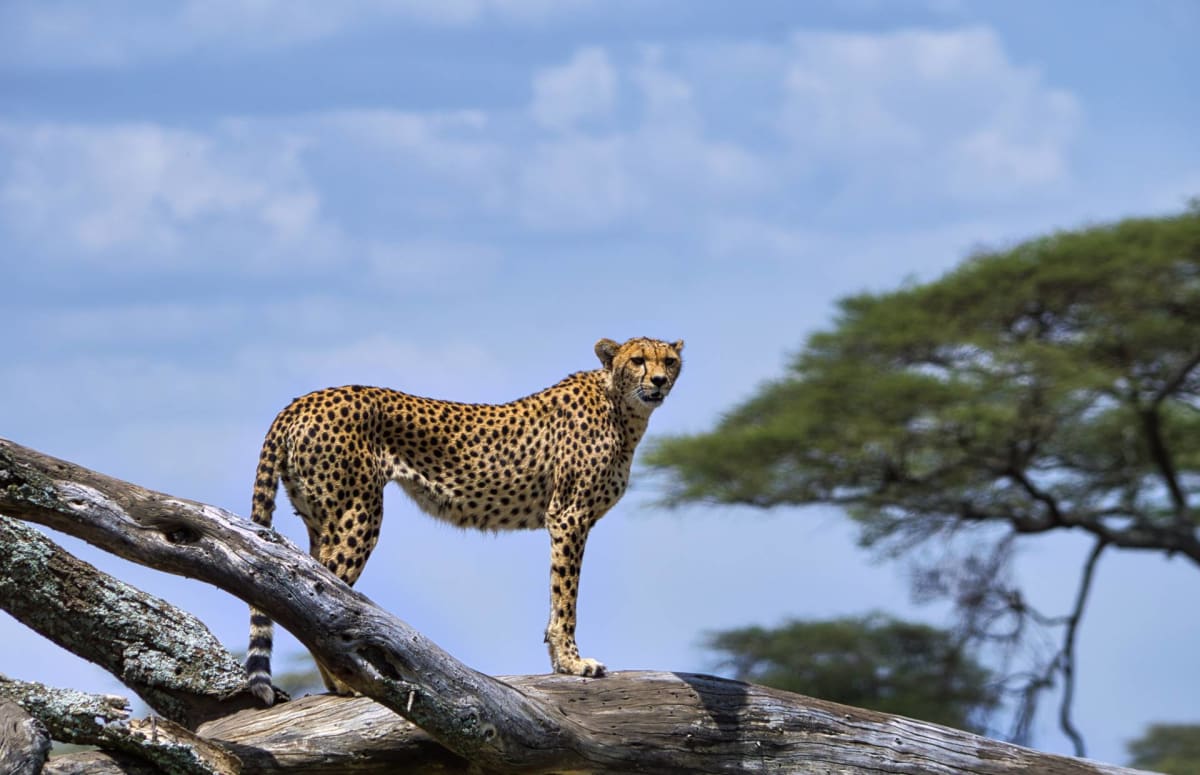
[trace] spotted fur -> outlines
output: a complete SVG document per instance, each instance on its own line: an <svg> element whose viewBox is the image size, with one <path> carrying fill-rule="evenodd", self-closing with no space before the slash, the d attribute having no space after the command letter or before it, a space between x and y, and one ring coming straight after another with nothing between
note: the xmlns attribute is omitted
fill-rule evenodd
<svg viewBox="0 0 1200 775"><path fill-rule="evenodd" d="M587 676L603 676L604 664L580 656L575 640L576 604L585 541L592 526L620 499L626 489L635 448L645 432L650 414L670 392L680 372L683 343L636 338L621 344L603 338L594 346L602 368L573 374L542 392L502 405L458 403L414 396L385 388L352 386L324 389L296 399L277 416L264 439L253 493L252 520L270 527L280 480L309 532L311 554L348 584L355 583L378 539L382 517L383 487L396 481L424 512L457 525L495 531L546 527L551 537L551 607L545 638L555 672ZM252 608L247 670L250 687L267 705L274 701L270 670L273 624L265 614ZM341 694L348 690L322 668L325 685Z"/></svg>

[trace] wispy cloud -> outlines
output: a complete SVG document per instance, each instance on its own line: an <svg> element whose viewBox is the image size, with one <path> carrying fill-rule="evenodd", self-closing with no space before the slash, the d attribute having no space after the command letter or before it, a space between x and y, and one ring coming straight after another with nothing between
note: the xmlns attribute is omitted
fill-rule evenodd
<svg viewBox="0 0 1200 775"><path fill-rule="evenodd" d="M935 194L976 197L1015 193L1066 182L1069 176L1069 150L1080 123L1080 108L1072 94L1044 83L1037 70L1012 63L995 33L985 27L954 30L912 30L880 34L796 33L785 53L785 88L779 126L796 158L810 166L840 165L855 178L870 178L869 185L894 187L905 197Z"/></svg>
<svg viewBox="0 0 1200 775"><path fill-rule="evenodd" d="M11 228L72 255L185 264L236 256L244 270L366 261L395 274L399 257L421 263L414 250L428 235L407 233L403 225L517 223L527 234L601 231L620 224L648 230L678 229L753 208L767 227L773 217L795 221L788 210L811 203L814 212L980 200L1001 202L1064 189L1071 181L1070 152L1082 118L1073 95L1045 83L1038 71L1013 62L992 30L975 28L874 33L797 32L785 44L706 48L703 53L665 45L647 46L620 54L588 45L530 75L530 102L512 107L450 111L344 110L261 119L227 119L204 131L147 124L0 123L0 205ZM467 256L474 236L424 242ZM364 230L356 212L383 214ZM740 83L755 84L750 93L738 95Z"/></svg>
<svg viewBox="0 0 1200 775"><path fill-rule="evenodd" d="M296 255L291 249L303 244L302 256L327 255L322 249L338 239L321 215L321 195L310 183L299 156L303 143L292 136L276 136L268 146L246 141L237 130L220 129L209 132L174 129L152 123L94 125L0 122L0 149L8 162L0 167L0 218L15 234L40 245L50 259L69 256L71 261L116 261L135 264L187 264L200 256L234 255L251 269Z"/></svg>
<svg viewBox="0 0 1200 775"><path fill-rule="evenodd" d="M546 69L536 74L533 80L533 101L531 112L535 121L544 126L557 129L569 129L579 121L594 118L602 119L610 116L615 106L617 86L617 74L605 50L596 46L578 50L567 64Z"/></svg>

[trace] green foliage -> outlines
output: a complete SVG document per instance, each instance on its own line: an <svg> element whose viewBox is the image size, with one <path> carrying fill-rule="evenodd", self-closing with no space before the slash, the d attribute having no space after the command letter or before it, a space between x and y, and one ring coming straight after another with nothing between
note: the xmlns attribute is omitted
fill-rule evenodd
<svg viewBox="0 0 1200 775"><path fill-rule="evenodd" d="M740 679L842 703L920 719L979 732L989 713L997 707L998 697L989 672L970 657L948 632L875 614L869 617L810 622L795 621L774 630L755 627L720 632L709 637L708 646L722 655L723 663Z"/></svg>
<svg viewBox="0 0 1200 775"><path fill-rule="evenodd" d="M1033 240L1008 250L977 255L936 282L843 299L834 329L813 335L786 374L731 411L708 433L664 439L649 451L648 463L668 474L668 502L705 501L756 505L842 503L861 522L863 541L924 538L961 522L1006 521L1021 532L1080 526L1121 545L1126 538L1145 548L1180 549L1179 539L1195 543L1196 514L1191 508L1200 480L1200 209L1173 217L1133 220ZM1200 544L1184 552L1200 562Z"/></svg>
<svg viewBox="0 0 1200 775"><path fill-rule="evenodd" d="M1200 775L1200 725L1168 724L1155 724L1150 726L1142 736L1127 746L1131 757L1130 766L1175 775Z"/></svg>

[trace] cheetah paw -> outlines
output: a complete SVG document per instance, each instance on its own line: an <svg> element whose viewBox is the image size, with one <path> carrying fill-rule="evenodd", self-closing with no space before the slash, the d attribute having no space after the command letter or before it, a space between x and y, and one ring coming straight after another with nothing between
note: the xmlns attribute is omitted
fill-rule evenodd
<svg viewBox="0 0 1200 775"><path fill-rule="evenodd" d="M579 657L556 665L556 669L559 673L589 677L603 677L606 673L606 666L595 659Z"/></svg>

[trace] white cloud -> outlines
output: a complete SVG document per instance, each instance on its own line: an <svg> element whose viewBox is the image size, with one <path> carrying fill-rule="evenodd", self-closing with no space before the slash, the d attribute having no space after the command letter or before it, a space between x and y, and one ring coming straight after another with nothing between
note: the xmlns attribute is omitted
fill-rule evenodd
<svg viewBox="0 0 1200 775"><path fill-rule="evenodd" d="M308 179L300 159L303 143L284 134L262 144L236 131L195 132L150 124L81 125L0 123L0 149L8 158L7 168L0 168L0 216L14 232L73 259L165 264L195 260L199 250L237 247L237 260L253 266L328 254L339 236L321 216L321 196Z"/></svg>
<svg viewBox="0 0 1200 775"><path fill-rule="evenodd" d="M734 143L707 137L704 117L692 100L695 88L686 75L663 64L660 47L647 47L639 63L617 71L602 52L586 50L575 55L568 67L535 76L534 116L541 125L576 130L536 141L516 168L515 204L522 221L535 228L555 230L598 229L631 219L645 225L692 218L697 211L762 191L770 174L758 153ZM613 104L606 87L588 91L587 84L618 83L626 78L633 87L629 96L640 107L632 121L602 123L589 129L577 123L586 117L610 116Z"/></svg>
<svg viewBox="0 0 1200 775"><path fill-rule="evenodd" d="M748 209L781 211L788 200L814 196L814 180L830 187L819 208L845 213L880 204L1010 199L1060 189L1070 181L1069 151L1080 118L1073 96L1045 84L1037 71L1012 63L995 34L985 27L946 31L914 30L872 34L801 32L782 45L737 43L732 53L725 47L644 46L628 62L601 48L581 48L565 63L530 74L533 98L527 109L438 111L346 110L279 118L227 120L208 130L184 130L155 125L0 124L0 203L5 221L34 241L85 257L168 263L236 259L252 267L347 262L369 254L377 269L417 250L460 258L474 238L436 234L445 225L512 219L532 231L592 231L623 223L658 229L683 229ZM391 231L379 219L365 232L354 218L366 206L394 218ZM408 223L425 225L426 245L395 237Z"/></svg>
<svg viewBox="0 0 1200 775"><path fill-rule="evenodd" d="M541 71L534 76L531 112L535 120L543 126L555 129L569 129L581 121L595 118L602 119L611 115L617 95L617 74L606 53L602 48L591 47L578 50L567 64Z"/></svg>
<svg viewBox="0 0 1200 775"><path fill-rule="evenodd" d="M687 79L677 73L670 71L662 62L662 46L655 46L644 49L641 63L632 68L632 79L638 88L642 99L645 123L658 126L675 125L695 125L700 119L693 100L694 89Z"/></svg>
<svg viewBox="0 0 1200 775"><path fill-rule="evenodd" d="M912 193L922 189L958 196L994 196L1061 183L1069 177L1068 150L1079 120L1079 107L1071 94L1046 86L1037 71L1011 63L995 33L985 27L943 31L912 30L880 34L852 33L796 33L788 50L780 128L801 165L845 164L851 173L867 175L887 186Z"/></svg>
<svg viewBox="0 0 1200 775"><path fill-rule="evenodd" d="M537 229L598 229L623 221L680 226L703 213L719 218L730 209L771 207L762 197L782 201L793 191L812 192L815 182L833 187L819 207L840 214L888 202L920 203L1001 199L1062 190L1071 179L1070 150L1079 122L1079 109L1072 95L1047 85L1036 70L1013 63L992 30L978 27L953 30L908 30L880 33L799 32L783 45L735 43L728 46L645 46L634 64L616 64L601 49L578 52L568 65L537 75L532 113L539 124L572 131L535 142L516 171L515 201L521 219ZM617 113L606 88L587 87L599 83L628 84Z"/></svg>

